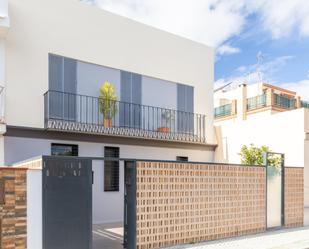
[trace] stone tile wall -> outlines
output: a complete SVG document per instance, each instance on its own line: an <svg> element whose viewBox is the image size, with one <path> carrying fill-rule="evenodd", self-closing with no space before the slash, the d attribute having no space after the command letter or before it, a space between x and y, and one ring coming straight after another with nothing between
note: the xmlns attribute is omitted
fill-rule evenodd
<svg viewBox="0 0 309 249"><path fill-rule="evenodd" d="M0 168L0 249L27 249L27 204L26 191L27 187L26 180L26 169L6 168Z"/></svg>

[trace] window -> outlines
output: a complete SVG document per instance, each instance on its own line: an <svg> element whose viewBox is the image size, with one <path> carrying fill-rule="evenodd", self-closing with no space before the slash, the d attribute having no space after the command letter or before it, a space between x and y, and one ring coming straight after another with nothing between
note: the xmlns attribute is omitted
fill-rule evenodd
<svg viewBox="0 0 309 249"><path fill-rule="evenodd" d="M78 145L62 144L52 143L51 148L51 155L56 156L78 156Z"/></svg>
<svg viewBox="0 0 309 249"><path fill-rule="evenodd" d="M181 156L177 156L176 159L178 161L188 162L188 157Z"/></svg>
<svg viewBox="0 0 309 249"><path fill-rule="evenodd" d="M109 160L105 160L104 165L104 191L119 191L119 161ZM104 157L107 158L119 158L119 148L117 147L104 147Z"/></svg>

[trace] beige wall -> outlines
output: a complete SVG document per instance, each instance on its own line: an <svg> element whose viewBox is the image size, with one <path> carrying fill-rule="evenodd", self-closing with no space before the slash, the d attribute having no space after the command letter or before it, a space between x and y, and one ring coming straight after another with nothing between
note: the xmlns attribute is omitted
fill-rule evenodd
<svg viewBox="0 0 309 249"><path fill-rule="evenodd" d="M130 71L175 82L179 82L195 86L195 112L207 115L207 134L209 142L214 142L214 134L212 125L213 119L213 89L214 67L214 51L204 45L173 35L107 12L94 7L83 4L76 0L29 0L25 1L10 0L10 13L11 27L7 39L7 120L9 125L13 125L33 127L43 127L43 94L48 88L48 53L53 53L89 62Z"/></svg>

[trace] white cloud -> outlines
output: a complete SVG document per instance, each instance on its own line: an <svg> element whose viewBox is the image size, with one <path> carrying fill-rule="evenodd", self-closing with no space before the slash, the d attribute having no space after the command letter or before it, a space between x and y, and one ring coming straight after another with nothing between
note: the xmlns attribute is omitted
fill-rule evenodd
<svg viewBox="0 0 309 249"><path fill-rule="evenodd" d="M309 80L305 79L307 80L302 80L298 82L286 83L281 85L281 87L292 90L293 91L297 92L297 94L301 96L302 99L309 101Z"/></svg>
<svg viewBox="0 0 309 249"><path fill-rule="evenodd" d="M264 30L268 31L272 36L272 38L276 39L280 38L287 37L293 34L297 34L301 36L309 36L309 0L256 0L251 2L250 2L248 6L252 12L256 12Z"/></svg>
<svg viewBox="0 0 309 249"><path fill-rule="evenodd" d="M231 37L241 34L246 26L248 17L252 14L256 14L258 21L258 25L265 31L271 34L272 39L287 37L295 33L301 36L309 36L309 0L256 0L252 1L242 0L149 0L92 0L100 7L107 10L159 28L217 48L226 42Z"/></svg>
<svg viewBox="0 0 309 249"><path fill-rule="evenodd" d="M228 39L237 34L240 34L244 27L247 14L245 7L244 0L193 0L189 1L185 0L102 0L96 0L96 4L104 9L159 28L188 38L206 44L210 46L217 47L221 45Z"/></svg>
<svg viewBox="0 0 309 249"><path fill-rule="evenodd" d="M230 45L225 44L221 46L216 50L216 51L218 55L229 55L239 53L241 52L240 48L230 46Z"/></svg>

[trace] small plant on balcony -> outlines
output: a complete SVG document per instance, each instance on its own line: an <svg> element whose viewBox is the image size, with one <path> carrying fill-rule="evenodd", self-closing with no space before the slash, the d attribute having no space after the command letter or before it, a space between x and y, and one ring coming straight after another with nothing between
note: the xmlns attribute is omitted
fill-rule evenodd
<svg viewBox="0 0 309 249"><path fill-rule="evenodd" d="M104 127L112 127L112 120L117 113L118 112L117 101L117 96L116 96L114 88L112 84L108 82L106 82L101 86L100 90L99 103L100 112L103 114L104 122Z"/></svg>
<svg viewBox="0 0 309 249"><path fill-rule="evenodd" d="M175 120L175 116L173 111L171 110L163 110L161 113L161 124L162 126L158 128L159 133L160 132L167 133L171 132L170 131L169 125L170 127L172 122L173 121Z"/></svg>

